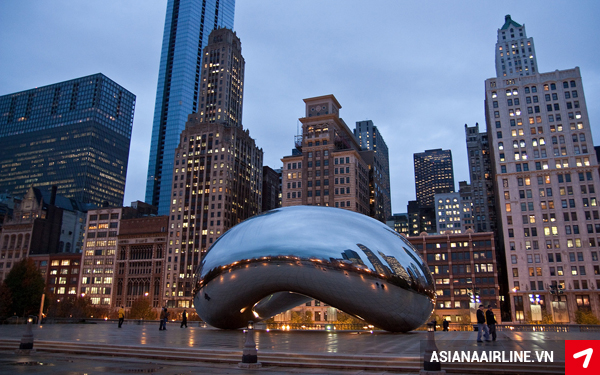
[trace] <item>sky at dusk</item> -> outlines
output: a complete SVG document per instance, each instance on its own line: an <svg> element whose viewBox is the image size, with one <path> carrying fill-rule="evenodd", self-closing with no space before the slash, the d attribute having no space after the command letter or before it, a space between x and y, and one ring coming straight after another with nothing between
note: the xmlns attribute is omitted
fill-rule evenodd
<svg viewBox="0 0 600 375"><path fill-rule="evenodd" d="M349 0L313 1L237 0L234 28L241 40L245 65L243 123L264 153L264 164L275 169L281 167L281 157L290 154L300 118L304 116L304 98L333 94L341 104L340 115L352 130L356 121L373 120L389 147L392 202L392 212L406 212L407 201L415 199L413 153L436 148L451 149L454 161L455 182L469 180L464 127L479 122L481 131L485 129L484 104L484 80L495 76L494 51L498 29L503 25L506 13L526 27L527 36L534 38L539 72L580 67L595 144L600 142L600 54L600 2L594 0L580 1L361 1ZM97 73L103 74L137 95L124 204L144 199L150 143L166 5L166 0L2 0L0 4L0 96Z"/></svg>

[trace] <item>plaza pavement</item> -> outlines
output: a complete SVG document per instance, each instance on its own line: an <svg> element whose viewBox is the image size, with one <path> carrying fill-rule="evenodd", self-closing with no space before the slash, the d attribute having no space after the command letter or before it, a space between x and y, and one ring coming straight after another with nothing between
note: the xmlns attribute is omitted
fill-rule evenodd
<svg viewBox="0 0 600 375"><path fill-rule="evenodd" d="M140 372L166 374L196 373L235 374L257 373L257 370L238 369L235 364L240 360L244 341L243 331L227 331L198 327L194 321L188 329L180 329L178 323L170 323L165 331L158 331L158 325L147 324L137 325L135 321L129 321L120 330L115 323L85 324L53 324L33 327L35 353L25 357L13 354L25 330L25 325L0 325L0 374L26 373L35 374L99 374ZM427 332L413 332L401 334L377 332L273 331L255 331L259 360L267 363L258 371L271 373L354 374L417 373L421 364L421 346L425 341ZM564 339L595 339L595 333L498 332L498 342L476 343L476 332L439 332L435 333L438 350L542 350L553 351L556 365L543 373L560 373L560 362L564 362ZM512 367L497 363L494 370L499 374L501 366L508 373L539 372L545 365L535 364ZM484 368L454 364L442 367L450 372L467 373L485 373Z"/></svg>

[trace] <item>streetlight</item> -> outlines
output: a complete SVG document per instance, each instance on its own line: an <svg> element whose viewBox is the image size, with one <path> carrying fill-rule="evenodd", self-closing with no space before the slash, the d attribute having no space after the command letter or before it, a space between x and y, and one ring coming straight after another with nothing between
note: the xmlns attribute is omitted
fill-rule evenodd
<svg viewBox="0 0 600 375"><path fill-rule="evenodd" d="M254 325L254 321L248 321L246 333L246 337L243 351L242 360L238 365L238 367L247 368L255 368L262 367L261 363L257 361L257 351L256 346L253 335Z"/></svg>

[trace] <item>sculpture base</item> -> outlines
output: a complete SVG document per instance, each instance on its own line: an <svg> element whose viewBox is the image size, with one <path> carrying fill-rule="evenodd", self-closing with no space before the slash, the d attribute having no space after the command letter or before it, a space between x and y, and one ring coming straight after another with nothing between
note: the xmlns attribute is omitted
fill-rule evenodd
<svg viewBox="0 0 600 375"><path fill-rule="evenodd" d="M15 354L20 355L30 355L37 352L36 351L35 349L17 349L16 351L15 349Z"/></svg>
<svg viewBox="0 0 600 375"><path fill-rule="evenodd" d="M251 369L260 368L262 367L262 363L258 362L254 363L246 363L240 362L239 364L238 362L238 367L241 368Z"/></svg>

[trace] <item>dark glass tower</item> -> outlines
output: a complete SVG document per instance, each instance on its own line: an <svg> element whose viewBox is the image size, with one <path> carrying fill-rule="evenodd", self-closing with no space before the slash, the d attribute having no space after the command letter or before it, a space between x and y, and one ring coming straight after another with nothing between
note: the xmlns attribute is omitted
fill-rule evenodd
<svg viewBox="0 0 600 375"><path fill-rule="evenodd" d="M451 150L434 149L419 153L414 153L415 183L417 200L420 207L433 207L433 201L435 193L445 193L454 192L454 180Z"/></svg>
<svg viewBox="0 0 600 375"><path fill-rule="evenodd" d="M89 76L8 95L0 96L0 192L7 192L17 195L24 195L31 186L46 189L53 185L58 186L58 194L85 203L122 205L123 199L135 102L135 95L100 73Z"/></svg>
<svg viewBox="0 0 600 375"><path fill-rule="evenodd" d="M354 130L354 134L361 147L361 155L369 166L370 210L371 208L370 216L380 221L384 222L391 217L391 197L390 186L389 157L388 148L381 134L371 120L357 122Z"/></svg>
<svg viewBox="0 0 600 375"><path fill-rule="evenodd" d="M184 129L189 114L198 112L200 108L199 98L204 83L200 79L202 67L202 50L208 43L209 35L214 28L226 27L233 30L235 0L169 0L167 6L154 115L145 202L158 206L160 215L169 212L173 174L175 150L179 143L179 136Z"/></svg>

